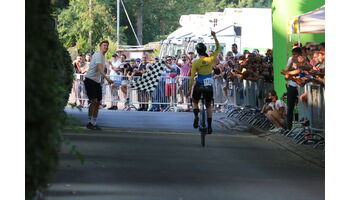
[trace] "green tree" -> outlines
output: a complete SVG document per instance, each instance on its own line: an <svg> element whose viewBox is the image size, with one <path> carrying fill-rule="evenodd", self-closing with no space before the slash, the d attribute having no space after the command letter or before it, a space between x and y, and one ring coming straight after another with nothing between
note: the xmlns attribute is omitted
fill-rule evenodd
<svg viewBox="0 0 350 200"><path fill-rule="evenodd" d="M92 18L90 18L89 11L89 1L85 0L71 0L68 8L61 11L58 17L58 30L61 40L66 48L77 46L79 52L89 52L90 48L89 39L89 31L92 31L92 48L96 46L101 41L108 38L112 41L117 41L116 22L116 17L112 14L112 10L106 2L101 0L93 0ZM120 37L121 43L125 43L125 36L123 33L126 27L120 27Z"/></svg>
<svg viewBox="0 0 350 200"><path fill-rule="evenodd" d="M139 7L142 7L143 25L142 24L143 40L143 44L164 38L172 32L180 27L179 20L181 15L190 14L204 14L205 12L222 11L226 8L231 7L244 8L242 7L264 8L266 7L271 8L272 0L203 0L199 1L187 0L123 0L131 21L136 33L137 31L137 17L140 13ZM82 10L87 13L87 0L72 0L69 13L64 13L59 21L59 29L66 47L72 46L77 44L86 48L87 35L91 25L87 23L88 19L86 14L82 17L78 14L73 13L82 13ZM134 34L127 19L126 14L121 4L120 6L120 22L124 34L123 41L124 44L137 44ZM116 0L94 0L95 4L97 3L105 8L109 13L103 17L107 18L107 22L111 22L110 18L117 19ZM110 25L112 34L105 35L111 38L111 40L116 40L116 27L116 23L113 19L112 25ZM84 1L84 8L74 9L73 6L78 7L82 7L81 2ZM88 27L81 29L81 23ZM103 29L96 27L97 30L103 30ZM78 23L76 21L80 19L82 20ZM99 11L95 12L104 13ZM81 38L80 40L75 38Z"/></svg>
<svg viewBox="0 0 350 200"><path fill-rule="evenodd" d="M45 188L52 175L58 163L58 151L60 144L60 133L64 125L66 117L64 108L67 103L71 87L73 76L73 68L69 54L58 39L58 34L56 30L51 8L50 1L44 0L37 0L27 4L25 8L26 20L25 69L25 132L25 166L26 199L31 200L35 195L36 191Z"/></svg>
<svg viewBox="0 0 350 200"><path fill-rule="evenodd" d="M180 26L179 21L181 15L188 14L196 14L194 13L203 14L209 11L216 11L215 2L212 0L197 1L189 0L167 0L169 1L161 0L143 0L141 4L137 4L138 0L124 0L125 5L128 13L135 28L136 28L137 16L137 6L143 6L143 43L147 43L156 40L160 38L165 38L169 34L174 31ZM129 44L136 44L136 40L130 28L128 28L126 31L128 37L127 39ZM124 10L121 9L121 24L129 27L129 22L126 19Z"/></svg>
<svg viewBox="0 0 350 200"><path fill-rule="evenodd" d="M272 2L272 0L239 0L237 6L239 8L245 8L243 7L252 8L271 8Z"/></svg>
<svg viewBox="0 0 350 200"><path fill-rule="evenodd" d="M146 43L164 38L169 34L179 28L179 20L181 15L192 14L204 14L205 12L222 11L226 8L231 7L244 8L242 7L265 8L271 8L272 0L204 0L200 1L186 0L143 0L142 4L138 4L139 0L124 0L125 5L134 26L136 29L137 14L138 6L143 6L143 41ZM128 44L136 44L136 40L130 28L127 28L126 32ZM123 9L121 9L121 24L129 27L129 24L125 16Z"/></svg>

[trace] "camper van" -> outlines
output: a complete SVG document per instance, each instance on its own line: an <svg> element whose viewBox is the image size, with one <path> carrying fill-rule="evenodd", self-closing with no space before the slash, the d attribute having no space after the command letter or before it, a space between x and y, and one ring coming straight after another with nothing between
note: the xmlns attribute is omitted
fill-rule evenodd
<svg viewBox="0 0 350 200"><path fill-rule="evenodd" d="M222 12L210 12L203 15L194 14L188 15L182 15L179 21L181 27L169 35L166 40L161 41L161 45L160 56L176 56L184 52L195 52L195 45L200 42L202 42L206 45L208 50L215 50L215 43L210 33L211 30L215 32L220 43L222 53L225 55L228 51L231 51L232 44L236 43L240 52L246 50L259 49L261 53L268 48L272 48L272 32L271 9L265 8L227 8Z"/></svg>

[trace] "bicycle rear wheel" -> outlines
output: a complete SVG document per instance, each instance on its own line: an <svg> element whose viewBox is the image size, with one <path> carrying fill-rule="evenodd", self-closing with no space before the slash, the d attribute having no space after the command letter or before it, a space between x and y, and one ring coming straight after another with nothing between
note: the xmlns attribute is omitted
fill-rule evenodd
<svg viewBox="0 0 350 200"><path fill-rule="evenodd" d="M202 100L200 120L201 130L200 128L201 136L201 144L203 148L205 145L205 138L207 130L206 125L206 111L205 111L203 102Z"/></svg>

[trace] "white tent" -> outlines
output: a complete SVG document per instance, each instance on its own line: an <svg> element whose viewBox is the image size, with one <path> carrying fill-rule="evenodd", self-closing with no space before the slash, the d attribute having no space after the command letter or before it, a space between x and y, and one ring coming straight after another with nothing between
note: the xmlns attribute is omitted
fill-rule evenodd
<svg viewBox="0 0 350 200"><path fill-rule="evenodd" d="M289 26L288 32L289 34L298 33L325 33L325 6L322 6L322 7L313 11L297 16L296 16L289 18L288 23L288 28Z"/></svg>
<svg viewBox="0 0 350 200"><path fill-rule="evenodd" d="M300 31L300 33L325 33L325 8L324 6L320 8L311 12L304 14L299 17Z"/></svg>

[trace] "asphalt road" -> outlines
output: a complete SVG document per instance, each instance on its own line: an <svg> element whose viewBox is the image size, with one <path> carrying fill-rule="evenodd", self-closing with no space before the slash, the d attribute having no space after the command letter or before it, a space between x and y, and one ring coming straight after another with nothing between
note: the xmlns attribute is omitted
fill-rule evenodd
<svg viewBox="0 0 350 200"><path fill-rule="evenodd" d="M194 117L192 112L150 112L130 111L126 112L118 110L114 111L102 109L99 114L97 122L99 126L107 127L111 127L128 130L150 130L155 131L178 132L189 132L194 133L198 131L198 130L193 129L193 119ZM66 112L78 120L81 126L85 126L88 120L87 113L87 108L80 111L76 109L66 109ZM215 123L213 123L213 129L215 134L228 134L228 131L226 129L219 126ZM226 115L222 113L215 113L213 116L213 121L220 118ZM239 132L234 134L243 135L250 135L250 134Z"/></svg>
<svg viewBox="0 0 350 200"><path fill-rule="evenodd" d="M191 128L192 113L159 113L102 111L99 121L100 125L108 126L111 122L114 127L105 127L103 132L85 130L79 133L66 130L65 135L85 157L85 162L83 166L74 155L69 153L69 146L62 145L61 162L46 194L46 200L68 200L72 199L97 200L128 200L132 199L159 200L167 199L182 200L203 199L214 200L218 199L249 200L320 200L325 198L324 169L315 166L267 141L252 135L241 133L230 133L218 127L213 135L207 136L207 144L205 148L201 148L199 133ZM84 125L84 115L75 111L66 111L80 120Z"/></svg>

